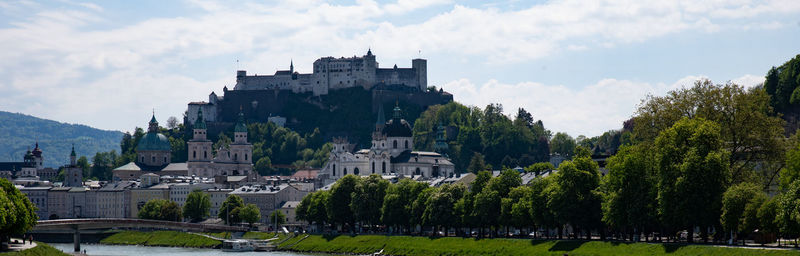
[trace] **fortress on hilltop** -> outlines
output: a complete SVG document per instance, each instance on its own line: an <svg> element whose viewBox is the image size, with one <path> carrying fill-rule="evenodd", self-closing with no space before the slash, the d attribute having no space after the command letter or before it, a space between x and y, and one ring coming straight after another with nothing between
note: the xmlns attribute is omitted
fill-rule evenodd
<svg viewBox="0 0 800 256"><path fill-rule="evenodd" d="M292 61L288 70L277 70L274 75L248 75L245 70L238 70L234 90L267 90L271 89L290 90L295 93L311 92L316 96L328 94L329 90L357 87L362 87L369 90L374 86L383 84L388 85L400 85L414 90L425 91L427 87L427 59L412 59L412 68L398 68L396 64L391 68L380 68L375 56L369 49L365 56L359 57L354 56L346 58L322 57L313 62L313 73L302 74L295 71Z"/></svg>
<svg viewBox="0 0 800 256"><path fill-rule="evenodd" d="M411 59L411 68L398 68L396 64L391 68L381 68L372 51L368 50L365 55L358 57L322 57L313 62L313 73L300 73L295 70L291 60L288 70L278 70L272 75L250 75L244 70L237 70L234 88L223 87L222 96L211 91L207 101L189 102L183 123L190 128L200 115L207 123L209 135L215 137L219 132L227 130L239 120L239 114L243 113L246 122L274 123L280 126L285 126L302 133L311 132L315 128L319 128L328 139L334 136L351 137L350 142L367 143L369 139L362 135L369 132L372 120L381 105L390 106L398 102L407 109L409 120L415 120L417 115L432 105L445 104L453 101L453 95L440 89L428 88L427 77L427 59Z"/></svg>

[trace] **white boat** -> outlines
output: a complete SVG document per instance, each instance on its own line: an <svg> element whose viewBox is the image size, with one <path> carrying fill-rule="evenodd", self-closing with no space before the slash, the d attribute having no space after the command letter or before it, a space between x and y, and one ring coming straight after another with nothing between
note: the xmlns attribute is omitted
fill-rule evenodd
<svg viewBox="0 0 800 256"><path fill-rule="evenodd" d="M255 249L254 245L249 241L247 240L238 239L234 240L227 240L223 241L222 246L222 251L231 252L241 252L254 251Z"/></svg>

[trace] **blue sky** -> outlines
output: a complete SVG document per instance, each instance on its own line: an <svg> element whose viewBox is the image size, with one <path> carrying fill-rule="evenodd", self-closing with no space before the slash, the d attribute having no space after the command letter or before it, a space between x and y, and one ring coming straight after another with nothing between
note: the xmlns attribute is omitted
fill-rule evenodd
<svg viewBox="0 0 800 256"><path fill-rule="evenodd" d="M744 86L759 85L768 69L800 54L800 1L789 0L671 1L475 1L419 0L378 1L365 0L330 2L313 0L256 2L202 1L12 1L0 1L0 95L0 110L25 113L58 121L87 124L98 128L128 131L145 125L153 108L158 119L164 121L170 116L180 117L189 101L204 101L212 90L220 94L223 86L233 87L237 66L251 73L268 74L287 67L291 59L299 72L310 72L312 61L321 56L361 56L371 47L382 67L409 67L411 58L428 58L428 82L453 93L458 102L482 107L490 103L503 103L506 113L513 114L519 106L528 110L550 130L592 136L617 128L634 113L640 100L648 94L659 95L706 77L717 83L735 82Z"/></svg>

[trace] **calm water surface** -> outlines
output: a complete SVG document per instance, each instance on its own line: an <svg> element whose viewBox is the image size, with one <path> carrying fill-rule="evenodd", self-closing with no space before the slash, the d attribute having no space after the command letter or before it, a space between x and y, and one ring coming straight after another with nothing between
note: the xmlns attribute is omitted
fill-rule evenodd
<svg viewBox="0 0 800 256"><path fill-rule="evenodd" d="M306 256L312 254L303 254L288 252L225 252L215 249L178 248L174 247L158 247L136 246L114 245L86 244L81 244L81 250L87 250L87 255L136 255L159 256L163 255L190 256L232 255L249 256L254 255L265 256ZM50 245L69 254L73 251L73 243L50 243ZM320 254L313 254L318 256Z"/></svg>

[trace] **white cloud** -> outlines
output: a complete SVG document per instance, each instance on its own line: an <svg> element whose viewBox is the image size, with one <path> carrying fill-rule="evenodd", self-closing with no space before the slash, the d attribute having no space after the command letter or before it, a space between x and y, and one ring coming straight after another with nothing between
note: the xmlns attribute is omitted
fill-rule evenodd
<svg viewBox="0 0 800 256"><path fill-rule="evenodd" d="M731 80L732 83L740 85L745 87L748 88L763 84L764 83L766 78L763 76L759 76L748 74L741 77Z"/></svg>
<svg viewBox="0 0 800 256"><path fill-rule="evenodd" d="M553 1L512 10L455 5L446 12L403 25L393 23L390 17L448 3L448 0L436 1L401 0L383 5L370 0L359 0L350 5L329 3L318 0L231 4L227 2L195 0L190 2L202 13L169 18L154 18L110 28L104 25L116 19L110 8L84 3L71 4L75 9L19 2L0 2L3 13L31 13L23 19L12 19L0 29L0 93L12 96L0 102L0 109L20 112L72 122L83 122L107 129L131 129L135 118L155 106L159 113L180 116L188 101L203 100L209 91L233 82L233 64L237 58L250 73L271 73L280 67L285 68L291 58L299 70L310 70L310 63L319 56L348 56L365 51L370 46L385 59L405 59L421 50L427 54L450 55L454 61L468 58L482 60L486 63L503 63L529 61L567 51L582 51L600 47L617 47L687 31L712 32L724 29L741 29L749 24L753 30L776 25L770 19L753 21L752 17L798 13L800 9L798 1L673 1ZM563 130L590 133L616 127L630 109L629 103L638 101L651 84L609 79L579 90L533 83L507 85L494 81L478 87L463 79L451 83L457 98L476 104L484 104L478 95L498 91L510 91L485 95L509 96L491 99L511 108L528 104L530 98L542 102L532 106L542 110L541 116L554 125L564 122ZM585 114L581 109L597 109L590 101L561 107L560 95L589 99L586 95L624 89L625 94L593 99L614 116L603 118L598 114ZM231 70L206 75L207 79L200 81L190 74L195 62L218 60L218 70ZM521 98L514 90L526 91L530 96ZM189 70L182 74L175 70Z"/></svg>

